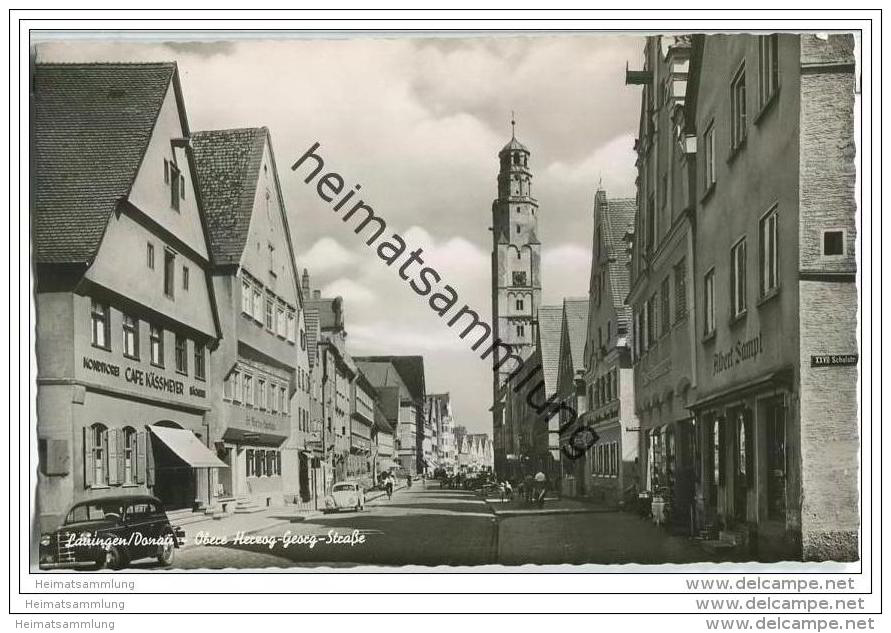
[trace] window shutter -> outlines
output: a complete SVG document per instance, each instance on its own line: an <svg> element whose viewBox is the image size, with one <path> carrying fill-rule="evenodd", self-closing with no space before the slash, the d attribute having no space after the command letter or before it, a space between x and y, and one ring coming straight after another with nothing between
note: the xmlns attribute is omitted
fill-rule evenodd
<svg viewBox="0 0 891 633"><path fill-rule="evenodd" d="M155 485L155 466L153 458L153 454L151 438L149 432L144 432L144 437L145 455L144 459L145 463L145 480L146 486L150 488Z"/></svg>
<svg viewBox="0 0 891 633"><path fill-rule="evenodd" d="M135 477L136 483L141 484L145 482L146 474L146 431L141 431L136 434L136 460Z"/></svg>
<svg viewBox="0 0 891 633"><path fill-rule="evenodd" d="M91 431L89 427L85 427L82 429L83 433L83 448L84 480L85 488L90 488L94 485L93 476L93 469L91 443Z"/></svg>
<svg viewBox="0 0 891 633"><path fill-rule="evenodd" d="M117 431L117 470L119 483L133 483L125 481L125 477L126 465L125 467L126 457L125 443L126 437L126 431L122 429Z"/></svg>
<svg viewBox="0 0 891 633"><path fill-rule="evenodd" d="M106 432L107 454L107 480L108 485L116 485L120 483L119 478L120 475L119 464L119 429L108 429Z"/></svg>

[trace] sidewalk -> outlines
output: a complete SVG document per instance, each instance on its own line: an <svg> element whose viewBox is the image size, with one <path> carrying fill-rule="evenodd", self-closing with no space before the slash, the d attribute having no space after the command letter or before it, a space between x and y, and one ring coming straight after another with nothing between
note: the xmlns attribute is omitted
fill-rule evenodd
<svg viewBox="0 0 891 633"><path fill-rule="evenodd" d="M202 532L202 537L214 539L230 538L241 532L247 535L290 523L298 523L325 516L321 510L301 508L293 505L284 505L265 509L259 512L242 514L238 513L224 515L221 519L209 516L204 520L192 522L182 526L185 533L185 543L181 549L185 549L210 543L197 540L198 535ZM387 495L384 491L371 491L365 498L366 505ZM394 493L407 487L401 486L395 489Z"/></svg>

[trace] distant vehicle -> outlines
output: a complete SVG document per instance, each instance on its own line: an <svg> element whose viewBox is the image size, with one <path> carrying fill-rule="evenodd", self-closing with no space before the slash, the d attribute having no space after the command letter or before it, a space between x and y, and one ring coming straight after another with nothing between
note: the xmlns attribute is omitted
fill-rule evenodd
<svg viewBox="0 0 891 633"><path fill-rule="evenodd" d="M339 511L343 509L352 509L356 511L364 510L365 500L364 489L358 484L354 482L338 482L333 485L332 493L325 497L325 513Z"/></svg>
<svg viewBox="0 0 891 633"><path fill-rule="evenodd" d="M145 558L155 558L163 567L173 563L175 548L183 546L185 538L182 528L171 525L160 501L149 494L111 497L77 503L70 508L62 525L53 532L41 534L39 547L39 568L44 569L108 568L115 570L124 568L132 561Z"/></svg>

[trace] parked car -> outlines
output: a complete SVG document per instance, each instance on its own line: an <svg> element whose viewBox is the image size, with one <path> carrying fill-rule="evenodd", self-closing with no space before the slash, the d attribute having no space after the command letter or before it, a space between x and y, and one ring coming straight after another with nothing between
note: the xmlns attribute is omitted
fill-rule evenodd
<svg viewBox="0 0 891 633"><path fill-rule="evenodd" d="M110 568L121 569L136 559L155 558L163 567L173 563L175 549L184 544L185 536L182 528L171 525L160 501L149 494L111 497L76 503L69 510L62 525L54 531L41 535L39 546L39 568L44 569Z"/></svg>
<svg viewBox="0 0 891 633"><path fill-rule="evenodd" d="M361 485L354 482L338 482L333 485L331 494L325 497L325 507L324 512L335 512L345 509L351 509L359 511L364 509L365 501L364 491Z"/></svg>

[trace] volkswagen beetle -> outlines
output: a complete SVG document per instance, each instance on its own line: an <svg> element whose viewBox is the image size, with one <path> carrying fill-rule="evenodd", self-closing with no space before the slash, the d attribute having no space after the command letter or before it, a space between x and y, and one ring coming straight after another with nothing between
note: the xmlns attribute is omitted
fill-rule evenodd
<svg viewBox="0 0 891 633"><path fill-rule="evenodd" d="M365 501L364 490L360 485L354 482L338 482L333 485L332 493L325 498L325 512L336 512L342 509L351 509L359 511L364 509Z"/></svg>

